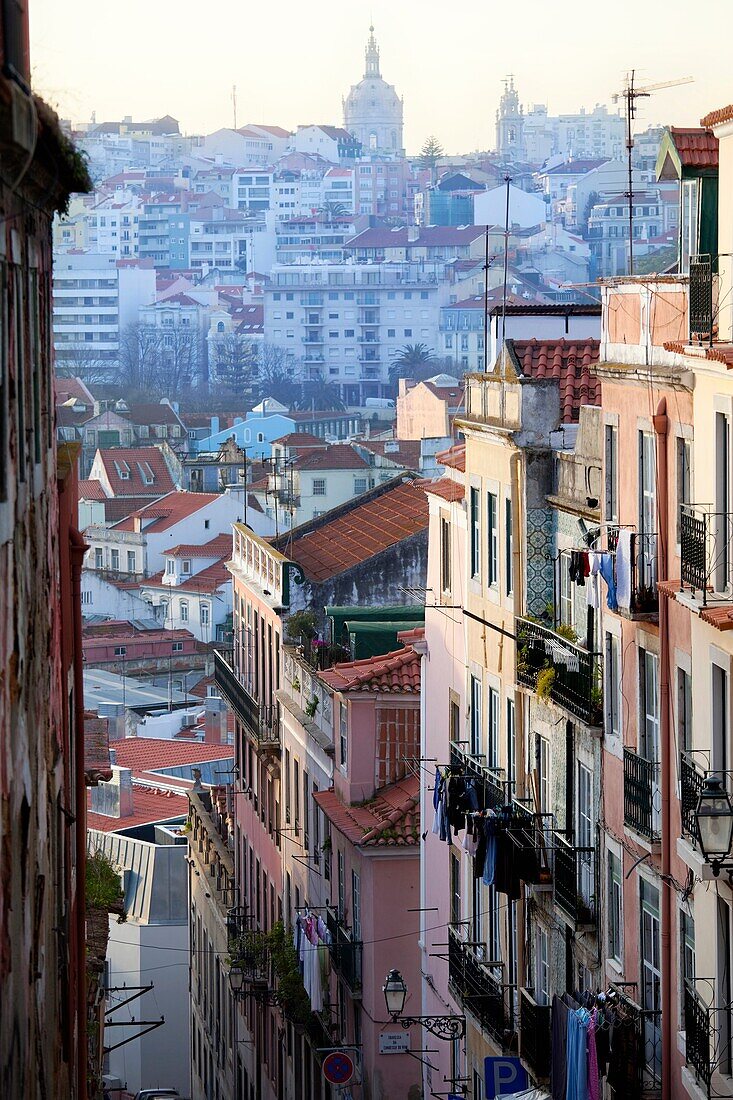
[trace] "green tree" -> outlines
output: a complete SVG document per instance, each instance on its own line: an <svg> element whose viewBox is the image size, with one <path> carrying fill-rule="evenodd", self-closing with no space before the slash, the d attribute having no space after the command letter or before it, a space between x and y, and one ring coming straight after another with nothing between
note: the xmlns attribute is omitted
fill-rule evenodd
<svg viewBox="0 0 733 1100"><path fill-rule="evenodd" d="M596 190L590 192L587 199L580 220L579 218L578 227L584 237L587 235L589 219L594 206L600 202L600 195Z"/></svg>
<svg viewBox="0 0 733 1100"><path fill-rule="evenodd" d="M438 140L434 135L430 135L425 141L421 150L420 159L421 166L430 170L431 174L431 179L434 179L436 166L439 160L444 154L444 149Z"/></svg>
<svg viewBox="0 0 733 1100"><path fill-rule="evenodd" d="M433 350L424 343L419 342L404 345L396 355L390 367L389 373L391 381L395 386L400 378L407 378L421 380L430 376L434 371L437 360Z"/></svg>
<svg viewBox="0 0 733 1100"><path fill-rule="evenodd" d="M338 386L322 377L314 379L306 380L301 383L300 393L296 401L296 408L303 410L342 411L344 407Z"/></svg>
<svg viewBox="0 0 733 1100"><path fill-rule="evenodd" d="M347 216L350 212L347 207L343 202L332 200L326 200L319 209L319 212L324 219L330 223L335 219Z"/></svg>

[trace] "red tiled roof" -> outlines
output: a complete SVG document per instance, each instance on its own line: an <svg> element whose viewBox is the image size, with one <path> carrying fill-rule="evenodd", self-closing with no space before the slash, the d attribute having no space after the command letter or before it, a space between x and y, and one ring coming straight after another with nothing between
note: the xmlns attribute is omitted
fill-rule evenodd
<svg viewBox="0 0 733 1100"><path fill-rule="evenodd" d="M379 440L369 439L356 441L355 446L373 454L382 456L387 460L408 469L417 470L420 464L421 452L420 440Z"/></svg>
<svg viewBox="0 0 733 1100"><path fill-rule="evenodd" d="M362 805L346 805L333 789L314 793L314 799L335 827L353 844L378 847L415 846L419 843L420 824L419 807L419 777L412 775L396 783L380 789L372 800Z"/></svg>
<svg viewBox="0 0 733 1100"><path fill-rule="evenodd" d="M388 693L414 693L420 691L420 677L421 659L410 644L405 647L387 654L335 665L331 669L321 673L321 678L337 691L358 691Z"/></svg>
<svg viewBox="0 0 733 1100"><path fill-rule="evenodd" d="M202 699L208 699L208 687L215 685L215 676L209 676L202 679L193 687L189 690L188 694Z"/></svg>
<svg viewBox="0 0 733 1100"><path fill-rule="evenodd" d="M171 405L161 401L161 403L147 403L131 405L127 415L133 424L150 426L167 425L179 425L183 423Z"/></svg>
<svg viewBox="0 0 733 1100"><path fill-rule="evenodd" d="M446 477L425 483L425 492L439 496L443 499L450 502L463 499L465 495L465 488L463 484Z"/></svg>
<svg viewBox="0 0 733 1100"><path fill-rule="evenodd" d="M437 452L435 456L436 462L440 465L456 469L465 473L466 463L466 448L465 444L457 444L443 451Z"/></svg>
<svg viewBox="0 0 733 1100"><path fill-rule="evenodd" d="M93 406L93 397L81 379L74 377L54 378L54 387L55 401L60 404L72 398L73 398L86 405Z"/></svg>
<svg viewBox="0 0 733 1100"><path fill-rule="evenodd" d="M425 635L425 627L422 625L407 629L398 633L397 638L406 645L410 645L414 642L422 640Z"/></svg>
<svg viewBox="0 0 733 1100"><path fill-rule="evenodd" d="M175 586L163 585L163 571L159 572L139 583L141 588L150 587L160 587L172 592L191 592L200 594L214 592L229 582L231 578L226 567L225 562L231 558L231 538L228 550L223 558L201 570Z"/></svg>
<svg viewBox="0 0 733 1100"><path fill-rule="evenodd" d="M331 444L321 449L315 450L309 450L299 454L295 462L297 469L302 470L362 469L369 467L369 463L349 444Z"/></svg>
<svg viewBox="0 0 733 1100"><path fill-rule="evenodd" d="M168 528L219 498L219 494L205 493L175 492L175 491L139 509L114 525L114 530L129 531L134 530L135 521L138 517L144 520L153 517L153 521L144 526L145 531L160 532Z"/></svg>
<svg viewBox="0 0 733 1100"><path fill-rule="evenodd" d="M327 445L322 438L317 437L310 433L305 432L301 433L295 432L290 432L274 440L273 445L281 445L293 448L310 448L315 446L319 448L323 448Z"/></svg>
<svg viewBox="0 0 733 1100"><path fill-rule="evenodd" d="M700 614L700 618L707 623L722 631L733 630L733 608L729 603L727 606L707 607L701 609Z"/></svg>
<svg viewBox="0 0 733 1100"><path fill-rule="evenodd" d="M79 500L90 501L107 501L108 499L99 480L95 479L81 479L78 483L78 496Z"/></svg>
<svg viewBox="0 0 733 1100"><path fill-rule="evenodd" d="M316 582L326 580L363 562L427 528L429 518L427 501L421 481L404 482L398 477L364 494L277 540L274 545L300 566L309 579Z"/></svg>
<svg viewBox="0 0 733 1100"><path fill-rule="evenodd" d="M231 533L219 533L206 543L202 544L180 544L165 551L166 556L192 558L198 558L219 557L227 554L231 555L233 542Z"/></svg>
<svg viewBox="0 0 733 1100"><path fill-rule="evenodd" d="M545 170L544 174L560 175L569 174L585 174L607 162L611 158L605 157L596 159L574 160L562 163L552 168Z"/></svg>
<svg viewBox="0 0 733 1100"><path fill-rule="evenodd" d="M136 448L119 448L98 450L95 459L99 458L108 479L113 496L118 497L138 496L159 498L174 490L174 484L163 455L157 448L148 446ZM153 477L152 485L147 483L144 475ZM127 478L122 478L121 473L127 473Z"/></svg>
<svg viewBox="0 0 733 1100"><path fill-rule="evenodd" d="M506 340L506 346L514 358L520 374L536 379L556 379L560 386L561 422L566 423L578 422L579 408L583 405L599 405L601 397L600 381L592 371L599 358L599 341L594 339L582 340Z"/></svg>
<svg viewBox="0 0 733 1100"><path fill-rule="evenodd" d="M408 247L412 248L458 246L468 245L485 233L485 226L430 226L421 228L415 240L410 240L408 227L394 229L375 227L366 229L344 243L347 248L367 248L376 249Z"/></svg>
<svg viewBox="0 0 733 1100"><path fill-rule="evenodd" d="M681 163L685 167L718 168L719 147L719 140L710 130L703 128L689 128L671 127L670 132Z"/></svg>
<svg viewBox="0 0 733 1100"><path fill-rule="evenodd" d="M179 795L163 789L135 787L133 793L133 814L123 817L115 817L87 811L87 828L110 832L165 820L188 815L189 802L185 795Z"/></svg>
<svg viewBox="0 0 733 1100"><path fill-rule="evenodd" d="M117 766L131 769L133 776L155 769L229 758L235 754L233 746L213 743L191 742L177 742L161 738L127 737L113 742L111 746L115 753Z"/></svg>
<svg viewBox="0 0 733 1100"><path fill-rule="evenodd" d="M463 386L453 387L440 387L436 385L428 380L422 384L440 399L446 402L451 409L457 409L463 404L464 396L464 391Z"/></svg>
<svg viewBox="0 0 733 1100"><path fill-rule="evenodd" d="M722 108L717 109L709 113L700 120L701 127L708 128L720 125L726 122L733 120L733 103Z"/></svg>

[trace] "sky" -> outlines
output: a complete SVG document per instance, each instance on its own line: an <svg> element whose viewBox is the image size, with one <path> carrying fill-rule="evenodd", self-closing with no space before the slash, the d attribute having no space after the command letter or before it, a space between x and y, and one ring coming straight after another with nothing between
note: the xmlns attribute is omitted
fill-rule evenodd
<svg viewBox="0 0 733 1100"><path fill-rule="evenodd" d="M608 6L591 0L463 0L458 5L441 0L279 0L270 3L247 0L169 0L165 3L136 0L114 5L105 0L30 0L33 87L66 118L87 122L95 110L97 121L174 115L184 133L204 133L232 124L232 85L237 85L237 123L268 123L290 128L309 123L342 124L342 98L362 76L369 21L373 20L380 49L382 74L404 98L406 149L416 154L428 135L434 134L450 154L494 146L494 118L505 74L513 73L522 104L546 103L551 114L608 104L632 67L642 85L691 76L695 83L659 91L639 103L638 128L654 123L697 125L702 114L733 101L733 77L728 75L733 24L733 0L625 0L613 0Z"/></svg>

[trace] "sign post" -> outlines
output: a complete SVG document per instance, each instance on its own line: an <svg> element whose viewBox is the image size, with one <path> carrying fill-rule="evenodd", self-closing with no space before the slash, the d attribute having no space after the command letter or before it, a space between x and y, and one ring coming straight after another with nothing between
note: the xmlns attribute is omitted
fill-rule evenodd
<svg viewBox="0 0 733 1100"><path fill-rule="evenodd" d="M524 1091L529 1087L528 1075L519 1058L507 1056L508 1057L486 1057L484 1061L485 1067L485 1088L487 1100L493 1100L497 1097Z"/></svg>
<svg viewBox="0 0 733 1100"><path fill-rule="evenodd" d="M344 1051L335 1051L327 1055L323 1062L322 1069L325 1078L330 1084L341 1085L349 1084L354 1075L354 1062L351 1056Z"/></svg>

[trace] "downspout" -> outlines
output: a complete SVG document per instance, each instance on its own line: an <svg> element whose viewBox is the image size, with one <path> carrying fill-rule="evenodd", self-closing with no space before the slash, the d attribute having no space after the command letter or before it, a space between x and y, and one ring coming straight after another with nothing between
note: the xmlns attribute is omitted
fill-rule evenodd
<svg viewBox="0 0 733 1100"><path fill-rule="evenodd" d="M522 452L516 448L510 458L510 484L513 533L512 548L513 574L513 632L516 638L516 618L524 614L524 556L521 550L525 544L524 518L525 510L523 506L521 473L522 467ZM524 763L525 757L524 712L525 696L515 691L515 770L517 786L516 795L520 798L524 793ZM525 984L524 935L525 907L523 893L517 901L516 939L517 967L517 984L516 999L518 1004L519 991ZM513 648L515 664L514 674L516 682L516 640Z"/></svg>
<svg viewBox="0 0 733 1100"><path fill-rule="evenodd" d="M78 529L69 527L69 544L71 571L73 640L74 720L76 753L72 765L75 771L76 791L75 807L76 875L76 955L79 972L76 985L77 1001L77 1031L78 1043L77 1066L77 1100L86 1100L88 1061L86 957L86 848L87 836L86 817L87 813L84 756L84 706L81 595L81 576L83 560L88 547Z"/></svg>
<svg viewBox="0 0 733 1100"><path fill-rule="evenodd" d="M671 807L672 763L669 711L669 651L667 599L663 595L659 600L661 785L662 809L661 864L662 891L661 940L662 1094L662 1100L671 1100L672 1041L672 944L671 940L672 918L671 865ZM666 408L666 399L661 397L653 421L656 439L658 520L658 533L657 568L659 581L667 579L668 485L667 440L669 424Z"/></svg>

